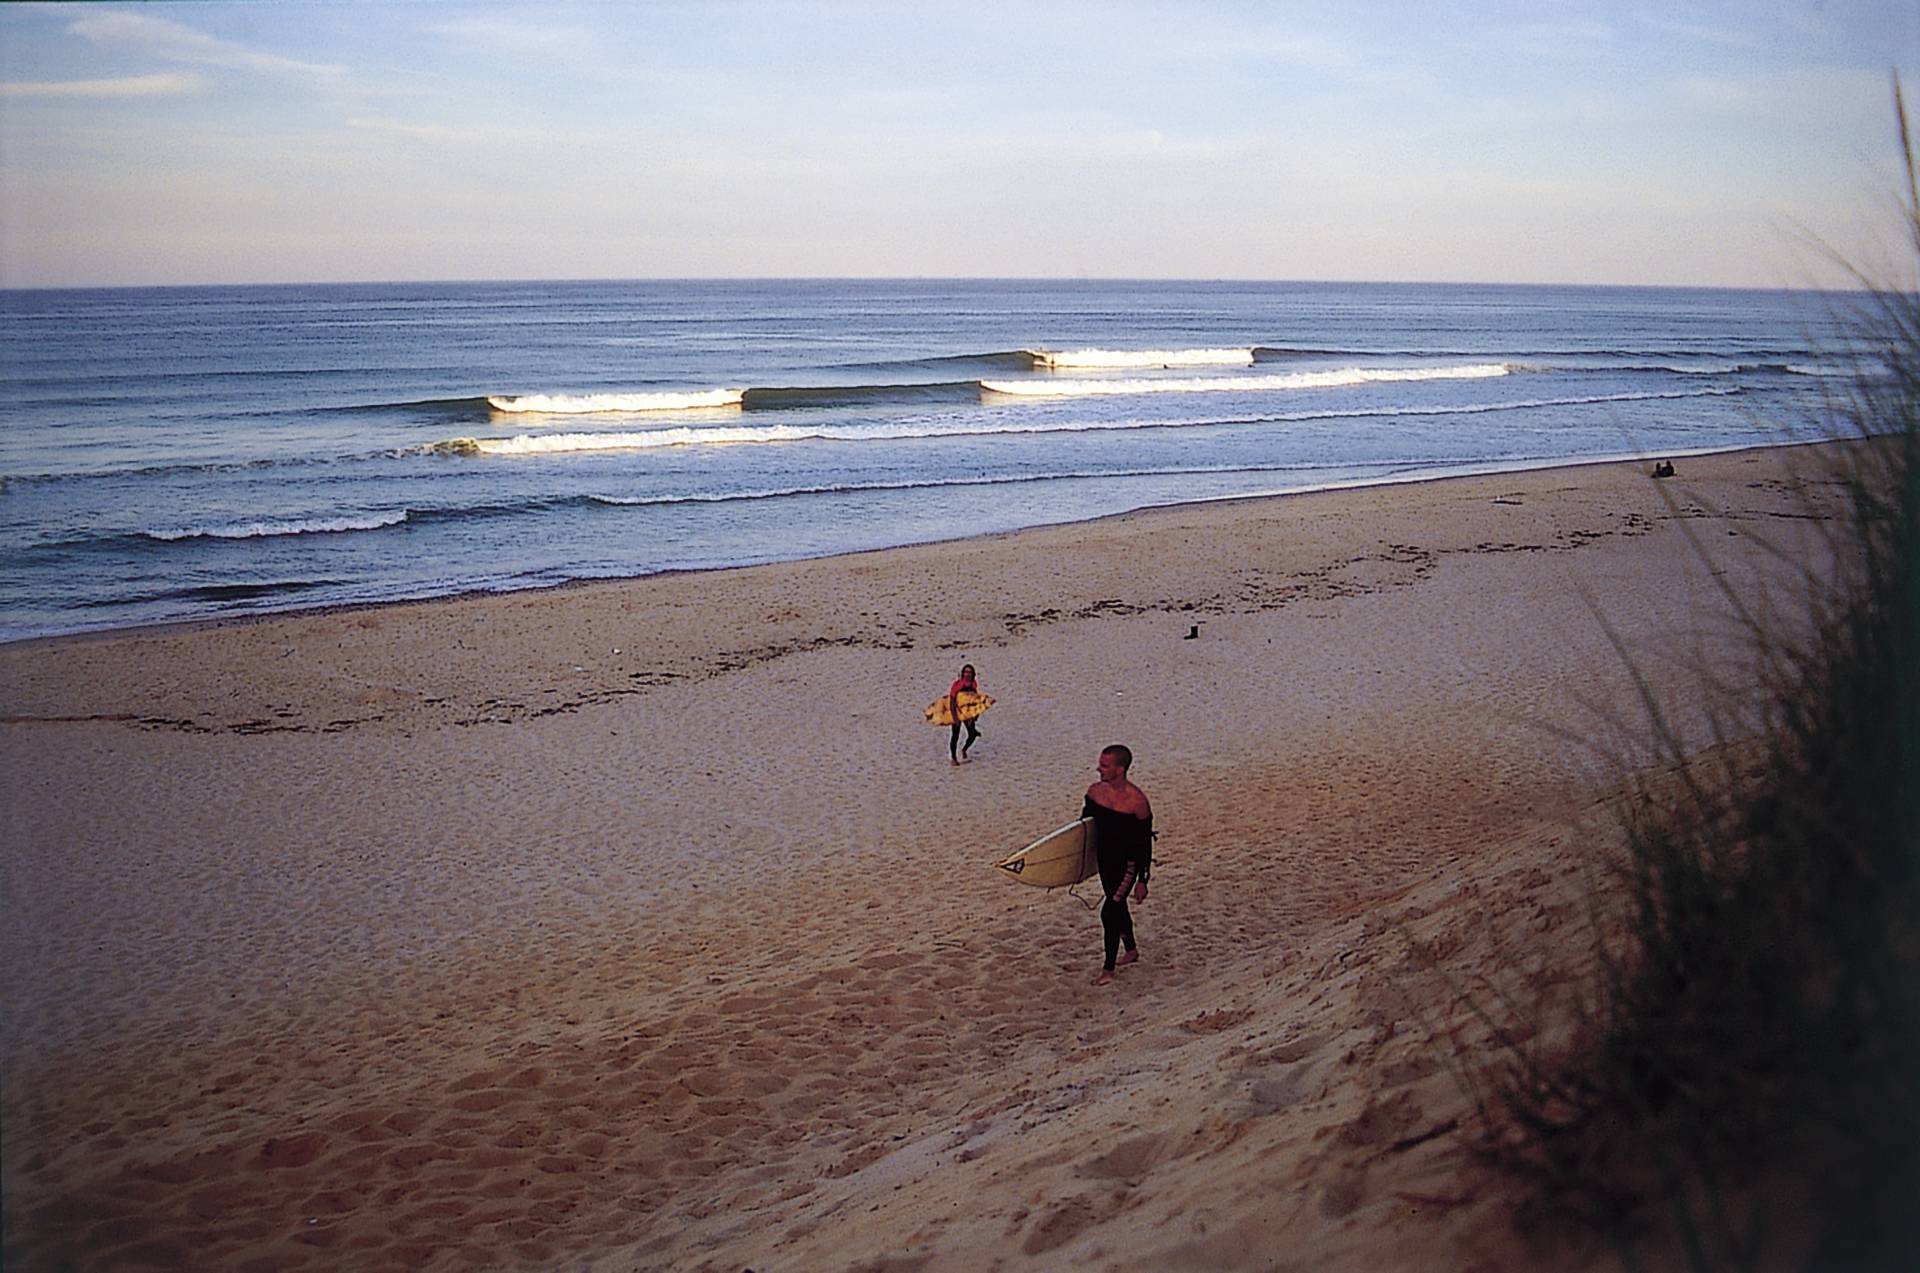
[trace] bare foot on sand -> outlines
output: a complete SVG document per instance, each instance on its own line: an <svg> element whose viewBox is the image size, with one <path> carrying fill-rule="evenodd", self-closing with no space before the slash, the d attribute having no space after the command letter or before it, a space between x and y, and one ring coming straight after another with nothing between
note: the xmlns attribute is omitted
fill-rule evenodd
<svg viewBox="0 0 1920 1273"><path fill-rule="evenodd" d="M1114 974L1112 970L1103 969L1093 980L1092 984L1096 986L1106 985L1114 981Z"/></svg>
<svg viewBox="0 0 1920 1273"><path fill-rule="evenodd" d="M1119 956L1116 962L1116 966L1123 966L1134 962L1140 958L1138 950L1130 950Z"/></svg>

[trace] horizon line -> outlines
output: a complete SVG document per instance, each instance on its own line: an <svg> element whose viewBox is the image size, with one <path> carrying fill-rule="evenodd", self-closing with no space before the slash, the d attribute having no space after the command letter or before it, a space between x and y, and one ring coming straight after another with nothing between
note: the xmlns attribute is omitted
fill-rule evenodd
<svg viewBox="0 0 1920 1273"><path fill-rule="evenodd" d="M690 275L474 277L325 280L260 280L240 282L19 284L0 283L0 293L115 292L315 288L537 285L707 284L989 283L1114 285L1121 284L1377 287L1547 288L1628 291L1800 292L1845 294L1873 290L1866 285L1810 284L1639 283L1556 281L1489 281L1406 279L1157 276L876 274L866 275Z"/></svg>

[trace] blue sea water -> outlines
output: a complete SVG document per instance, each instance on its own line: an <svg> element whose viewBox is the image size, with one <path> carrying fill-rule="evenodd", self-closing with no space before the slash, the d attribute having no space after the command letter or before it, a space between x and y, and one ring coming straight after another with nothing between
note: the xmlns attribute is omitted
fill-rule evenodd
<svg viewBox="0 0 1920 1273"><path fill-rule="evenodd" d="M413 284L0 292L0 638L771 561L1073 521L1149 505L1626 456L1670 455L1816 437L1820 392L1858 369L1834 296L1793 292L1446 285L903 280Z"/></svg>

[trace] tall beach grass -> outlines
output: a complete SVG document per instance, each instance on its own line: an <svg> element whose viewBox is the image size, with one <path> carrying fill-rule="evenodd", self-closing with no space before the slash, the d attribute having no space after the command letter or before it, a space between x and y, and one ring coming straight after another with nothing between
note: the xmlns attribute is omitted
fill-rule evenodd
<svg viewBox="0 0 1920 1273"><path fill-rule="evenodd" d="M1920 464L1920 303L1911 280L1866 287L1860 335L1865 375L1828 406L1830 432L1853 443L1823 450L1832 467L1796 476L1842 496L1829 523L1829 559L1796 571L1806 623L1782 624L1728 594L1759 673L1755 708L1759 729L1731 730L1707 753L1684 741L1649 693L1639 727L1662 760L1626 804L1623 854L1593 926L1597 971L1574 1042L1549 1059L1514 1047L1487 1092L1486 1159L1527 1183L1533 1218L1578 1225L1610 1244L1626 1266L1852 1269L1920 1269ZM1897 81L1893 89L1906 177L1902 213L1913 264L1920 265L1920 211L1912 140Z"/></svg>

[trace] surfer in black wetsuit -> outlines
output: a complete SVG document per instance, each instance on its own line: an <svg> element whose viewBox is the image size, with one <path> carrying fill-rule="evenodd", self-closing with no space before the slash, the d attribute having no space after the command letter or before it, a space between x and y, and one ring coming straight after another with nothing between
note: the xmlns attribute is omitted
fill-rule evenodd
<svg viewBox="0 0 1920 1273"><path fill-rule="evenodd" d="M1127 778L1133 755L1127 747L1115 744L1102 750L1097 767L1101 779L1087 789L1082 816L1094 819L1098 870L1104 898L1101 914L1105 941L1105 964L1094 985L1111 983L1116 965L1130 963L1139 958L1128 903L1129 892L1138 901L1147 896L1147 880L1151 865L1152 811L1145 793ZM1126 954L1115 959L1123 943Z"/></svg>

